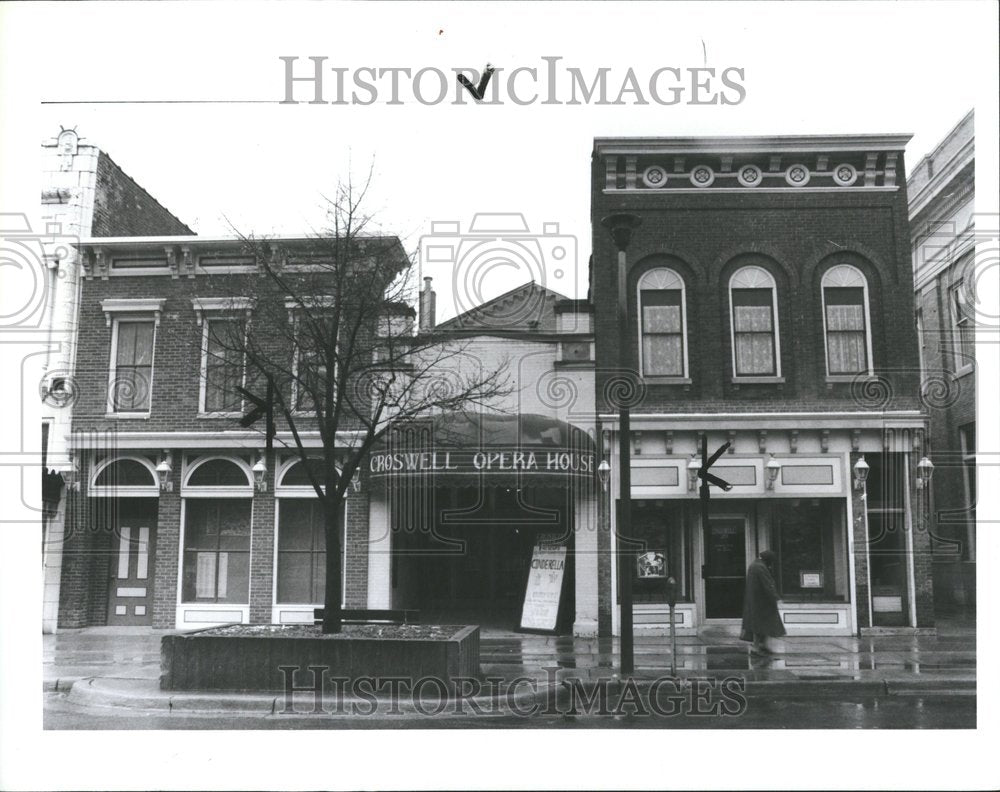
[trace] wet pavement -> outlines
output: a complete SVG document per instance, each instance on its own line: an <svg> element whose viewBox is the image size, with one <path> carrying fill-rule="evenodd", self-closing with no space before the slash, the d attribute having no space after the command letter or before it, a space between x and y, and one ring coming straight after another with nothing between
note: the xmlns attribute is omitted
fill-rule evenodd
<svg viewBox="0 0 1000 792"><path fill-rule="evenodd" d="M887 697L867 696L847 701L836 701L779 697L750 700L745 710L735 717L677 715L672 717L657 715L621 716L591 713L575 717L564 714L539 714L529 717L510 714L455 717L428 716L338 717L305 714L295 715L277 714L249 717L245 714L147 711L135 711L117 707L84 707L71 702L62 694L48 693L46 697L44 724L46 729L118 730L123 729L236 730L334 729L520 728L541 729L585 728L780 729L970 729L976 727L976 702L974 696L913 696Z"/></svg>
<svg viewBox="0 0 1000 792"><path fill-rule="evenodd" d="M792 637L772 644L776 654L763 657L750 654L749 645L719 630L677 639L677 674L690 694L698 684L712 685L716 718L667 717L657 708L648 713L611 709L599 713L585 707L574 717L567 717L566 696L573 686L611 685L612 698L620 693L618 639L586 639L484 630L481 642L481 666L484 677L505 681L531 680L536 691L557 690L561 707L527 717L514 705L471 720L460 713L445 713L430 723L410 706L410 717L395 717L393 725L451 727L461 724L498 727L583 726L765 728L840 728L869 727L918 728L975 728L976 716L976 644L974 627L944 624L932 635L885 634L861 637ZM195 694L168 694L158 690L160 637L171 632L145 628L88 628L43 637L43 680L46 728L365 728L386 723L379 717L332 717L317 719L293 713L278 715L279 699L265 696L250 704L250 694ZM658 680L671 675L670 638L644 637L635 639L635 679L648 690ZM739 680L739 718L718 717L728 708L718 689L728 680ZM685 716L698 707L690 695ZM243 706L248 712L232 713Z"/></svg>

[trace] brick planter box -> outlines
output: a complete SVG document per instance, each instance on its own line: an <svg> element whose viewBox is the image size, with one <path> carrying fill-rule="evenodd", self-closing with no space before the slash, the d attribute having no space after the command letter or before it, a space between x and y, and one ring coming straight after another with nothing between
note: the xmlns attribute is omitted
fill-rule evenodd
<svg viewBox="0 0 1000 792"><path fill-rule="evenodd" d="M369 630L345 627L342 634L324 636L315 628L258 628L260 632L245 635L239 631L255 628L239 627L214 628L198 632L162 636L160 689L181 690L283 691L286 684L282 666L293 666L299 669L295 684L302 685L311 665L329 669L328 675L352 680L359 677L403 677L414 680L429 677L440 679L450 687L456 678L471 678L480 675L479 626L446 626L430 628L437 633L431 636L404 636L387 629L383 636L372 636Z"/></svg>

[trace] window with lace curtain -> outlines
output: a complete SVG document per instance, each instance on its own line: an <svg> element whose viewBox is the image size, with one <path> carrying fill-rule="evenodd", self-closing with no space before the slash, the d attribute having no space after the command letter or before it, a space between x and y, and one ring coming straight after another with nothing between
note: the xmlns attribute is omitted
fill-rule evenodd
<svg viewBox="0 0 1000 792"><path fill-rule="evenodd" d="M829 376L864 374L871 373L871 347L867 284L865 277L857 268L847 265L831 267L822 278L822 296L823 300L827 371Z"/></svg>
<svg viewBox="0 0 1000 792"><path fill-rule="evenodd" d="M775 281L769 272L758 266L747 266L735 271L730 280L731 325L733 352L733 369L735 377L780 377L780 354Z"/></svg>
<svg viewBox="0 0 1000 792"><path fill-rule="evenodd" d="M682 378L687 376L686 308L684 283L678 274L668 268L657 268L647 272L639 279L640 332L641 368L643 376L674 377Z"/></svg>

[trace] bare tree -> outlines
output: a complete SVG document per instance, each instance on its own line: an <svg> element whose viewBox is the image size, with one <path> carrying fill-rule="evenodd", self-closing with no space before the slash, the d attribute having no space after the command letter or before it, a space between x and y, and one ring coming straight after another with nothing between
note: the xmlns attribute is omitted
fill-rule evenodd
<svg viewBox="0 0 1000 792"><path fill-rule="evenodd" d="M503 360L492 370L469 364L462 342L413 332L416 265L396 237L369 232L374 219L361 210L371 178L359 190L349 181L340 183L334 196L328 200L329 230L312 238L288 242L243 235L243 244L256 263L256 275L228 279L224 288L233 298L233 315L247 318L217 323L208 343L209 365L231 373L214 378L226 392L241 391L255 403L271 403L276 424L292 434L289 445L301 460L322 507L326 545L326 567L323 633L341 631L341 566L342 505L369 452L389 428L438 411L459 411L477 405L485 406L511 391ZM318 431L320 446L306 441ZM274 470L273 458L267 459L268 470Z"/></svg>

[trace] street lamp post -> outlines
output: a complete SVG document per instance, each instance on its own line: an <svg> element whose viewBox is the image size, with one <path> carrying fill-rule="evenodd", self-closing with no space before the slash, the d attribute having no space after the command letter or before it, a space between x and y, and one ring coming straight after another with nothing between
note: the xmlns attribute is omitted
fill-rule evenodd
<svg viewBox="0 0 1000 792"><path fill-rule="evenodd" d="M622 543L631 541L631 502L630 457L631 450L630 409L626 396L619 403L619 431L618 440L619 462L619 509L617 522L618 548L618 574L620 590L620 670L623 675L634 672L634 652L631 554L623 551ZM626 252L634 230L641 224L641 219L635 215L627 213L619 213L604 218L600 223L609 231L617 249L618 333L619 360L622 368L627 369L632 357L630 353L628 311L627 266Z"/></svg>

